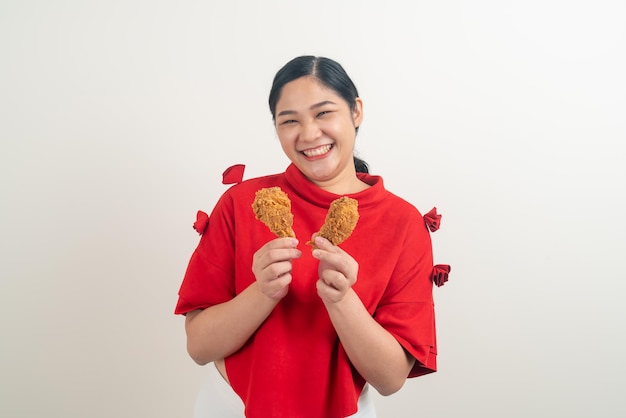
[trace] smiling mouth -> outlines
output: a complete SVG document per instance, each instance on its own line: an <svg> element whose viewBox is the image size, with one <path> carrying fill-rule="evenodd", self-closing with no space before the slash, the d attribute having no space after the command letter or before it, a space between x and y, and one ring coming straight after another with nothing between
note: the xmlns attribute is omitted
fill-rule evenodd
<svg viewBox="0 0 626 418"><path fill-rule="evenodd" d="M315 157L323 155L329 152L332 147L332 144L328 144L319 147L305 150L301 151L301 153L305 155L307 157Z"/></svg>

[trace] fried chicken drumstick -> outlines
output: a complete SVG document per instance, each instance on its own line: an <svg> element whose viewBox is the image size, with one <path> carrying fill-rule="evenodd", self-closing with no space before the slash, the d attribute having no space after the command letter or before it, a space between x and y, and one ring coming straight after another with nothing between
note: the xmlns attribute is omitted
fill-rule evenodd
<svg viewBox="0 0 626 418"><path fill-rule="evenodd" d="M352 233L356 225L359 218L358 207L358 201L348 197L344 196L333 201L326 216L325 223L316 235L328 239L334 245L338 245L346 240ZM315 246L311 241L309 244Z"/></svg>
<svg viewBox="0 0 626 418"><path fill-rule="evenodd" d="M291 202L286 193L282 191L279 187L262 188L256 192L254 201L252 205L253 210L257 219L264 223L273 233L279 237L296 237L292 228L293 224L293 215L291 212Z"/></svg>

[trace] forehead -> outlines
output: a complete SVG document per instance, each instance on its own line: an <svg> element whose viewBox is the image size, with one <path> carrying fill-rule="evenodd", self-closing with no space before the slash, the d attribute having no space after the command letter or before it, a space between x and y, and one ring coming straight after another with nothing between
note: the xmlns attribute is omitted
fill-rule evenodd
<svg viewBox="0 0 626 418"><path fill-rule="evenodd" d="M333 90L322 84L317 78L310 76L306 76L294 80L286 84L283 88L276 106L277 113L286 109L295 110L302 108L307 108L312 105L329 100L339 104L345 104L345 101Z"/></svg>

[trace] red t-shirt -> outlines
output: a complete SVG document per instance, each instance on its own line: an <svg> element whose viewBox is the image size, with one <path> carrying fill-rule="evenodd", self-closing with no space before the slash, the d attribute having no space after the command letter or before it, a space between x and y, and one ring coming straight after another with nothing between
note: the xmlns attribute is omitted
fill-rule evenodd
<svg viewBox="0 0 626 418"><path fill-rule="evenodd" d="M300 242L301 258L293 260L292 273L293 279L287 294L244 346L225 360L227 373L233 389L244 401L247 417L282 417L343 418L356 412L358 398L365 382L351 365L316 289L318 261L311 256L311 249L304 244L322 225L331 202L339 196L321 189L308 180L293 164L284 173L247 180L232 187L222 195L211 214L207 228L192 256L181 287L175 313L182 314L228 301L256 281L251 269L253 255L259 248L276 237L256 218L251 207L257 189L278 186L290 197L294 219L293 228ZM433 265L430 235L421 214L415 207L385 189L381 177L359 173L360 178L372 187L348 196L358 200L360 217L352 235L340 246L359 263L358 279L353 288L369 312L417 360L409 378L436 371L436 339L431 274Z"/></svg>

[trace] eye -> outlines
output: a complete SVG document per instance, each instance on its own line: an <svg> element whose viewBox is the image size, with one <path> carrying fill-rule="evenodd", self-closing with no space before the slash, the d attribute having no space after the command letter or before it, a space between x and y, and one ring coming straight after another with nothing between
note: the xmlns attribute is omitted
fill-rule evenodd
<svg viewBox="0 0 626 418"><path fill-rule="evenodd" d="M330 113L332 112L328 110L325 110L320 112L317 115L317 117L321 117Z"/></svg>
<svg viewBox="0 0 626 418"><path fill-rule="evenodd" d="M280 121L280 125L286 125L296 123L296 120L290 119L289 120L285 120L281 122Z"/></svg>

